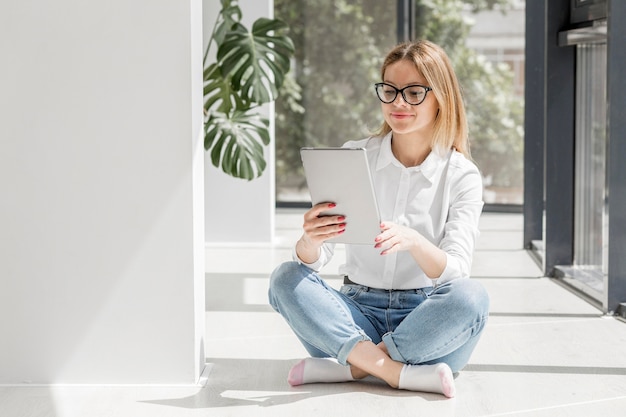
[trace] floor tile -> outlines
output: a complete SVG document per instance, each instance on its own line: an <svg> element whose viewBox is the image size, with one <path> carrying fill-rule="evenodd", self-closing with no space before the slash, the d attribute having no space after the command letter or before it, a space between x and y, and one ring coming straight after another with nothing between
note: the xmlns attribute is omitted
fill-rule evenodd
<svg viewBox="0 0 626 417"><path fill-rule="evenodd" d="M0 387L0 417L157 417L220 416L239 417L262 416L380 416L494 417L498 416L557 417L622 416L626 406L626 322L603 315L597 308L554 280L542 277L541 270L521 246L523 219L520 214L486 213L480 218L481 235L477 244L472 273L486 288L491 300L490 317L482 337L467 366L456 379L457 397L449 400L440 395L395 390L372 378L359 382L336 384L313 384L293 388L285 381L290 368L307 353L283 319L268 306L267 291L271 271L280 263L291 259L291 247L299 236L303 210L278 210L276 221L276 240L271 244L252 244L208 245L206 249L206 356L210 371L207 386L133 387ZM335 288L342 286L336 270L345 258L345 250L338 244L334 260L323 272L323 276Z"/></svg>

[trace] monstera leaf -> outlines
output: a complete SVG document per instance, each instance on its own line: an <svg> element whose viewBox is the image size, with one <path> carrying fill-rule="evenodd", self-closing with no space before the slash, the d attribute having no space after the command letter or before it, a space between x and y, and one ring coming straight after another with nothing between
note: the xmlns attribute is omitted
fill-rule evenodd
<svg viewBox="0 0 626 417"><path fill-rule="evenodd" d="M206 124L205 149L210 149L211 159L213 165L236 177L250 180L260 175L266 167L266 162L263 156L264 152L263 145L267 146L270 142L268 129L269 121L255 113L236 110L231 114L212 112Z"/></svg>
<svg viewBox="0 0 626 417"><path fill-rule="evenodd" d="M225 37L236 23L240 22L242 18L242 14L241 10L238 6L236 1L221 0L222 8L218 16L218 18L214 28L211 40L215 41L217 45L221 45ZM204 63L206 64L207 54L205 53ZM209 48L207 48L207 53Z"/></svg>
<svg viewBox="0 0 626 417"><path fill-rule="evenodd" d="M222 9L219 15L205 54L204 71L205 149L210 152L212 163L231 176L250 180L261 175L267 166L264 156L264 147L270 143L268 127L270 123L256 112L260 104L275 100L290 66L290 60L294 52L293 41L283 33L287 30L287 25L276 19L259 18L253 24L251 33L241 22L242 14L236 0L222 0ZM217 46L216 62L207 63L210 47L214 42Z"/></svg>
<svg viewBox="0 0 626 417"><path fill-rule="evenodd" d="M208 114L211 109L224 113L228 113L233 109L240 109L248 107L242 100L238 91L233 88L229 78L224 78L217 63L213 63L206 67L204 73L204 105L205 113Z"/></svg>
<svg viewBox="0 0 626 417"><path fill-rule="evenodd" d="M289 59L294 49L292 42L288 37L274 35L287 28L285 24L277 20L261 18L254 22L251 34L242 24L236 24L233 29L225 38L223 43L218 50L218 60L221 64L223 74L232 75L232 85L241 92L241 96L244 101L255 103L265 103L276 99L278 91L290 66Z"/></svg>

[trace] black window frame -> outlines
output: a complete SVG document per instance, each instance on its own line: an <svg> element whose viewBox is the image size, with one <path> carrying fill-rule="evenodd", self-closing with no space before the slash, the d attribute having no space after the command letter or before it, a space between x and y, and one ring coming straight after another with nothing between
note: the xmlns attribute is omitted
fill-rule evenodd
<svg viewBox="0 0 626 417"><path fill-rule="evenodd" d="M584 26L595 20L606 19L607 15L607 0L571 0L570 13L570 23L574 26Z"/></svg>

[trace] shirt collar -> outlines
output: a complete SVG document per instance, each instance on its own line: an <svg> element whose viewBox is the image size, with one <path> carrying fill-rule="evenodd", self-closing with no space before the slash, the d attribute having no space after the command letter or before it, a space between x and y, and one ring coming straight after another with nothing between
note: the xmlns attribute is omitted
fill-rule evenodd
<svg viewBox="0 0 626 417"><path fill-rule="evenodd" d="M380 148L376 166L377 171L381 170L387 166L395 161L395 157L393 155L391 148L391 140L392 132L390 132L383 137L380 146Z"/></svg>
<svg viewBox="0 0 626 417"><path fill-rule="evenodd" d="M446 160L451 151L441 154L435 150L431 151L425 160L418 166L407 168L402 165L394 156L391 149L391 142L392 132L390 132L382 138L381 144L376 166L377 171L381 170L391 164L395 165L403 169L407 169L411 172L421 172L424 177L432 183L438 167L442 161Z"/></svg>

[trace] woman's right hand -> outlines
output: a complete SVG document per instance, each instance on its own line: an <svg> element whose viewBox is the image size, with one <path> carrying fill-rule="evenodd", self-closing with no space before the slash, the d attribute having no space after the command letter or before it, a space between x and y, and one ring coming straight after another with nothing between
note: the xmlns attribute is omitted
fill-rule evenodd
<svg viewBox="0 0 626 417"><path fill-rule="evenodd" d="M340 235L345 232L346 225L344 216L338 215L323 215L324 212L336 207L335 203L321 203L314 206L304 214L303 234L298 243L297 248L297 254L301 260L311 263L319 258L319 250L323 243L327 240Z"/></svg>

